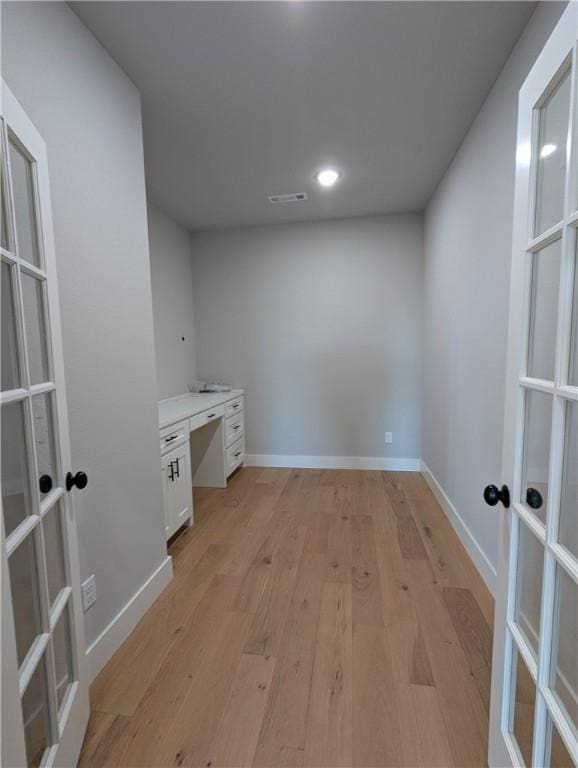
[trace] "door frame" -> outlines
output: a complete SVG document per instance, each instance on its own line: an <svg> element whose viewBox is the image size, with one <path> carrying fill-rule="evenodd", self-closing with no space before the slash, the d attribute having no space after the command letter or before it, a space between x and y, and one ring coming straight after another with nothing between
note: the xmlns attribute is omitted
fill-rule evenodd
<svg viewBox="0 0 578 768"><path fill-rule="evenodd" d="M570 753L575 745L575 738L563 717L559 706L549 689L547 663L551 648L555 595L555 559L551 552L555 550L557 559L568 566L565 572L572 572L575 567L567 553L556 541L556 516L549 514L546 529L541 531L535 519L517 500L520 496L525 392L524 381L534 390L558 393L572 399L578 395L578 388L559 384L566 380L568 360L562 358L570 339L557 332L555 387L543 381L526 377L526 368L529 333L529 301L532 255L557 239L562 229L562 274L558 306L557 328L569 328L568 316L572 311L573 271L578 235L578 215L570 216L565 209L563 221L535 238L533 233L538 147L538 109L557 85L571 58L570 140L566 149L565 200L578 200L577 42L578 34L578 3L570 2L528 75L519 93L512 253L502 467L502 482L510 488L515 512L500 508L500 536L495 615L490 715L489 766L523 765L517 744L509 733L509 689L513 676L513 649L507 626L514 612L518 535L520 518L544 543L544 568L542 586L542 604L549 610L541 612L538 663L521 647L520 653L536 683L536 708L534 726L534 755L545 756L547 745L546 720L549 708L555 717L555 724ZM550 448L549 507L553 509L560 505L561 477L555 471L562 459L564 419L563 403L560 399L554 408ZM545 92L544 83L551 83Z"/></svg>
<svg viewBox="0 0 578 768"><path fill-rule="evenodd" d="M58 437L55 441L56 459L59 469L58 486L64 489L64 475L72 467L64 370L64 363L50 190L48 158L46 144L3 79L1 83L1 114L5 121L4 139L8 138L6 124L35 160L32 167L35 180L35 208L44 263L43 270L46 277L46 342L51 365ZM89 683L81 595L81 585L75 510L73 495L64 491L58 500L63 509L65 523L65 555L70 576L70 619L73 625L73 642L71 648L76 679L72 684L60 714L59 741L47 750L41 766L50 766L57 762L62 765L76 765L90 713L88 690ZM18 683L18 670L12 616L12 595L7 586L9 582L4 522L1 514L3 603L2 658L3 690L2 696L3 724L2 762L8 765L27 765L23 736L23 724ZM21 317L17 317L17 334L21 345L25 336L25 330L21 325ZM12 222L10 229L14 231L14 215L7 195L7 216ZM5 615L10 616L9 633L6 628ZM26 263L26 269L33 274L35 267ZM3 398L1 402L9 402L12 398ZM29 481L36 484L36 476Z"/></svg>

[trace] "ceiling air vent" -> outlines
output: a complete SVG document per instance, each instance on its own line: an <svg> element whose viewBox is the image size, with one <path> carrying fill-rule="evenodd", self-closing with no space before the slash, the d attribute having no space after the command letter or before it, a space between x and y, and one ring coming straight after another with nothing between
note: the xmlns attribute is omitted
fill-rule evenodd
<svg viewBox="0 0 578 768"><path fill-rule="evenodd" d="M268 197L269 202L273 204L280 204L296 202L305 201L307 200L307 193L303 192L298 193L276 195L272 195Z"/></svg>

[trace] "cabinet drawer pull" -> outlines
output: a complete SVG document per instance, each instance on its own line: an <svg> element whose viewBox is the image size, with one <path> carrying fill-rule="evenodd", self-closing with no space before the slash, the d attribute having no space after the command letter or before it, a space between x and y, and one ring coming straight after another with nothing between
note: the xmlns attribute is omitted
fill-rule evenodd
<svg viewBox="0 0 578 768"><path fill-rule="evenodd" d="M233 427L234 432L235 431L241 428L239 427L242 425L237 425Z"/></svg>
<svg viewBox="0 0 578 768"><path fill-rule="evenodd" d="M178 438L178 435L175 435L165 438L165 442L168 443L169 443Z"/></svg>
<svg viewBox="0 0 578 768"><path fill-rule="evenodd" d="M239 403L235 403L232 407L233 409L237 409L238 408L240 404Z"/></svg>
<svg viewBox="0 0 578 768"><path fill-rule="evenodd" d="M240 456L242 452L240 451L239 451L234 454L235 458L239 457Z"/></svg>
<svg viewBox="0 0 578 768"><path fill-rule="evenodd" d="M212 413L207 416L208 419L212 418L216 416L216 413Z"/></svg>

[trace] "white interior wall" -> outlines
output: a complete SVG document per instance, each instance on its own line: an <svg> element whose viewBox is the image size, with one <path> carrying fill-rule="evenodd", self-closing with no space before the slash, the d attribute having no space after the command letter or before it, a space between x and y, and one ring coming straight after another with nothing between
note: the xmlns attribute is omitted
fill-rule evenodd
<svg viewBox="0 0 578 768"><path fill-rule="evenodd" d="M540 3L428 206L425 215L423 459L469 531L471 544L491 578L497 562L499 509L486 507L481 498L484 485L501 480L503 420L511 248L518 90L564 8L564 3Z"/></svg>
<svg viewBox="0 0 578 768"><path fill-rule="evenodd" d="M246 389L246 453L273 456L375 457L418 459L420 455L420 405L422 345L422 216L412 214L220 231L192 236L197 371L200 377L223 380ZM385 446L384 431L393 431L393 444Z"/></svg>
<svg viewBox="0 0 578 768"><path fill-rule="evenodd" d="M195 376L195 353L191 245L189 232L149 202L148 209L148 219L156 362L158 398L162 399L187 392Z"/></svg>
<svg viewBox="0 0 578 768"><path fill-rule="evenodd" d="M93 643L150 579L147 592L128 612L133 622L151 600L156 587L167 574L160 476L152 307L144 175L140 96L137 90L65 3L2 3L2 75L47 144L63 332L66 379L74 470L85 469L90 481L84 492L75 492L82 578L96 574L97 602L85 615L87 643ZM105 645L99 657L100 664L113 647Z"/></svg>

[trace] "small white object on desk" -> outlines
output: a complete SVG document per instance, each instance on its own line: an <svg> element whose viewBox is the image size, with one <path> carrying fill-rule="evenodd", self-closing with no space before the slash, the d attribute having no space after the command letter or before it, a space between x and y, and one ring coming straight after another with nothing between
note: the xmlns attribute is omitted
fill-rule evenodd
<svg viewBox="0 0 578 768"><path fill-rule="evenodd" d="M230 474L244 463L245 453L244 426L244 390L234 390L224 393L194 393L182 395L159 402L159 417L161 456L165 513L165 528L167 540L183 525L193 523L192 486L225 487Z"/></svg>

